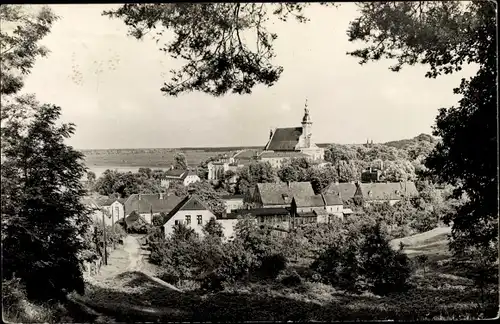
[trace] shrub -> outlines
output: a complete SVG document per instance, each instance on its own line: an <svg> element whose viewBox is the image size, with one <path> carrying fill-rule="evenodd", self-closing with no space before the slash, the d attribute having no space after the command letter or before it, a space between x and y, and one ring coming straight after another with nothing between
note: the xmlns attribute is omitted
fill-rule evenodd
<svg viewBox="0 0 500 324"><path fill-rule="evenodd" d="M285 286L290 287L295 287L301 285L303 281L302 277L294 270L288 271L290 270L284 270L278 277L278 281Z"/></svg>
<svg viewBox="0 0 500 324"><path fill-rule="evenodd" d="M259 268L259 273L265 278L275 278L281 271L285 269L287 264L287 260L284 255L280 254L273 254L262 257L261 264Z"/></svg>
<svg viewBox="0 0 500 324"><path fill-rule="evenodd" d="M321 276L323 282L333 285L345 290L358 293L367 289L376 294L382 295L406 289L412 270L409 259L401 250L395 251L391 248L388 238L382 231L381 224L377 222L376 226L365 226L360 230L361 237L351 237L345 242L333 245L318 257L310 267Z"/></svg>

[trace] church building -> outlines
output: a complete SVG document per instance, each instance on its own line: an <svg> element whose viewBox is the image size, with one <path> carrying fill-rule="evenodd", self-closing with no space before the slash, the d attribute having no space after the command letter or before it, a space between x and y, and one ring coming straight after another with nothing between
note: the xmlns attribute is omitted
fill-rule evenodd
<svg viewBox="0 0 500 324"><path fill-rule="evenodd" d="M264 162L268 162L274 167L279 168L287 160L294 158L299 158L304 157L313 161L322 162L324 159L324 149L319 147L314 143L312 135L312 123L306 101L301 127L277 128L270 133L270 138L263 152L259 155L259 159Z"/></svg>

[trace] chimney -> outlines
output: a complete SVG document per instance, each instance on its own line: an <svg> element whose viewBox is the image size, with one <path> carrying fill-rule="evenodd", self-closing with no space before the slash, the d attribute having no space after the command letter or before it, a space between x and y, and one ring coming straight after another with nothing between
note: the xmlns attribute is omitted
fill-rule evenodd
<svg viewBox="0 0 500 324"><path fill-rule="evenodd" d="M138 196L138 200L141 200L141 194L139 192Z"/></svg>
<svg viewBox="0 0 500 324"><path fill-rule="evenodd" d="M290 187L290 181L287 181L287 187Z"/></svg>
<svg viewBox="0 0 500 324"><path fill-rule="evenodd" d="M380 170L383 170L384 164L383 166L383 162L381 159L380 164Z"/></svg>
<svg viewBox="0 0 500 324"><path fill-rule="evenodd" d="M370 166L369 168L369 172L372 173L372 167Z"/></svg>
<svg viewBox="0 0 500 324"><path fill-rule="evenodd" d="M170 170L173 170L174 169L174 165L171 165L170 168Z"/></svg>
<svg viewBox="0 0 500 324"><path fill-rule="evenodd" d="M270 129L270 134L269 139L271 139L273 135L273 129Z"/></svg>
<svg viewBox="0 0 500 324"><path fill-rule="evenodd" d="M162 200L164 199L164 194L165 193L161 192L159 194L159 199Z"/></svg>

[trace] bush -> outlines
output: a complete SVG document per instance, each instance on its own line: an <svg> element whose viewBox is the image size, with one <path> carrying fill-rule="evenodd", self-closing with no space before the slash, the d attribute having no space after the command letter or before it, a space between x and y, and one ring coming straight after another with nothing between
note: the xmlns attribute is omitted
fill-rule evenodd
<svg viewBox="0 0 500 324"><path fill-rule="evenodd" d="M259 273L265 278L276 278L280 272L286 268L287 263L287 259L281 254L271 254L273 255L264 256L261 261L261 264L259 268Z"/></svg>
<svg viewBox="0 0 500 324"><path fill-rule="evenodd" d="M311 269L317 272L321 277L322 281L348 291L359 293L365 290L369 290L376 294L383 295L394 292L405 290L412 272L412 268L409 259L401 250L395 251L391 248L387 236L382 233L381 223L378 223L374 226L366 226L360 230L361 237L350 237L347 241L330 247L313 262Z"/></svg>
<svg viewBox="0 0 500 324"><path fill-rule="evenodd" d="M301 276L294 270L288 271L290 270L286 271L283 271L278 277L278 281L285 286L290 287L294 287L299 286L302 284L303 280Z"/></svg>

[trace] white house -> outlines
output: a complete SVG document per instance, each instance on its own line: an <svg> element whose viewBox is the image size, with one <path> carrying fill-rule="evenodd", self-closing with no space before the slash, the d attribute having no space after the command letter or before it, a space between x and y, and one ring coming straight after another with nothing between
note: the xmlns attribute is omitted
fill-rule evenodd
<svg viewBox="0 0 500 324"><path fill-rule="evenodd" d="M324 193L326 194L322 194L326 210L329 215L338 217L339 219L343 220L343 203L341 198L340 193Z"/></svg>
<svg viewBox="0 0 500 324"><path fill-rule="evenodd" d="M177 182L182 183L185 187L192 183L200 181L200 179L196 172L192 170L187 170L171 169L166 172L165 178L161 179L161 186L169 189L171 182Z"/></svg>
<svg viewBox="0 0 500 324"><path fill-rule="evenodd" d="M211 218L215 218L222 226L224 235L226 239L230 239L234 234L234 226L238 219L216 217L215 213L196 197L191 195L188 195L167 215L165 223L163 225L163 229L166 237L167 237L173 234L174 225L181 223L192 229L201 236L204 236L203 227L208 223Z"/></svg>
<svg viewBox="0 0 500 324"><path fill-rule="evenodd" d="M103 220L106 226L110 226L125 217L124 208L124 199L114 198L109 198L105 197L97 198L86 197L83 202L87 206L93 209L93 213L91 215L92 220L98 223L102 224Z"/></svg>
<svg viewBox="0 0 500 324"><path fill-rule="evenodd" d="M132 194L124 203L125 208L124 213L127 217L134 211L140 215L146 222L151 224L153 217L163 213L166 215L176 207L182 199L173 194L166 194L161 193L157 194Z"/></svg>
<svg viewBox="0 0 500 324"><path fill-rule="evenodd" d="M244 195L226 195L221 197L224 203L226 209L226 213L231 213L232 210L240 209L243 208L244 202Z"/></svg>

